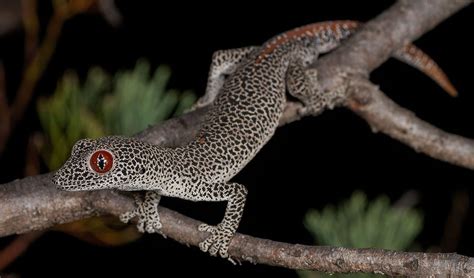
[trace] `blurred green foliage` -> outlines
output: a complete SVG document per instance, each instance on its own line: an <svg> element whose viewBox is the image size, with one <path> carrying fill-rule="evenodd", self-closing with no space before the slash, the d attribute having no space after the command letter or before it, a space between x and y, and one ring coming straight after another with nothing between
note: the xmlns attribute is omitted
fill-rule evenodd
<svg viewBox="0 0 474 278"><path fill-rule="evenodd" d="M408 248L412 245L414 240L421 230L423 225L423 221L421 213L415 209L394 207L390 205L389 199L385 196L381 196L370 202L364 193L357 191L353 193L350 199L343 202L337 207L330 205L324 208L322 211L310 210L307 214L304 221L305 225L316 240L319 245L326 245L342 247L361 248L381 248L395 250L403 250ZM375 275L369 274L335 274L329 277L375 277ZM301 277L328 277L329 275L304 271L299 273Z"/></svg>
<svg viewBox="0 0 474 278"><path fill-rule="evenodd" d="M82 85L75 72L67 72L59 83L55 92L51 97L40 99L37 108L41 124L48 141L43 147L41 152L49 169L54 170L60 167L68 157L73 144L80 138L95 138L111 134L131 135L144 129L149 125L162 121L173 115L180 114L194 103L196 98L194 94L188 91L182 92L166 88L171 72L167 66L161 66L151 73L149 62L139 60L134 69L123 71L111 76L99 68L91 68Z"/></svg>

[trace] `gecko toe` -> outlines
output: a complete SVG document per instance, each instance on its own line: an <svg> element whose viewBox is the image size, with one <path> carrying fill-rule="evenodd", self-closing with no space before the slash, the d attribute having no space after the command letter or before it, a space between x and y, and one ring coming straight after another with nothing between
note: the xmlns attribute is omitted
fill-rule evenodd
<svg viewBox="0 0 474 278"><path fill-rule="evenodd" d="M228 247L222 246L224 247L219 250L219 255L223 258L227 258L231 263L235 265L237 264L236 261L231 258L228 253Z"/></svg>
<svg viewBox="0 0 474 278"><path fill-rule="evenodd" d="M144 223L143 219L139 219L138 223L137 224L137 228L139 232L144 233L145 233L145 221Z"/></svg>
<svg viewBox="0 0 474 278"><path fill-rule="evenodd" d="M206 252L207 252L211 244L211 243L208 239L209 239L209 238L204 241L199 243L199 247L201 251Z"/></svg>
<svg viewBox="0 0 474 278"><path fill-rule="evenodd" d="M220 243L218 242L214 242L209 249L208 252L211 256L216 256L216 255L220 249Z"/></svg>
<svg viewBox="0 0 474 278"><path fill-rule="evenodd" d="M147 233L155 233L156 231L152 225L146 225L146 229L145 229Z"/></svg>
<svg viewBox="0 0 474 278"><path fill-rule="evenodd" d="M230 262L234 265L238 265L237 264L241 265L241 263L238 259L237 261L232 258L229 256L227 258L229 262ZM222 258L222 255L221 256Z"/></svg>
<svg viewBox="0 0 474 278"><path fill-rule="evenodd" d="M124 213L119 216L120 221L124 223L128 223L132 218L134 218L137 214L136 208L135 210L129 211Z"/></svg>
<svg viewBox="0 0 474 278"><path fill-rule="evenodd" d="M148 222L146 224L146 231L149 233L160 233L160 229L162 228L162 225L159 220L155 219L151 219L153 220L148 220Z"/></svg>
<svg viewBox="0 0 474 278"><path fill-rule="evenodd" d="M225 258L229 258L228 251L229 244L233 234L229 230L225 229L222 225L212 226L206 224L202 224L198 227L200 231L205 231L210 233L210 236L205 240L198 245L203 252L207 252L211 255L215 257L218 253L220 257Z"/></svg>
<svg viewBox="0 0 474 278"><path fill-rule="evenodd" d="M216 229L215 226L210 225L206 224L201 224L200 226L199 224L198 230L202 232L204 232L213 233L215 230Z"/></svg>

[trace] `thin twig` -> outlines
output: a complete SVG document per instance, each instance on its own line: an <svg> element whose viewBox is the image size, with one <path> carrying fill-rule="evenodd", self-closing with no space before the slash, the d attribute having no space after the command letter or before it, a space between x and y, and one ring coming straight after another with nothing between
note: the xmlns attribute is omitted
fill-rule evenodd
<svg viewBox="0 0 474 278"><path fill-rule="evenodd" d="M40 26L39 21L37 14L37 0L22 0L22 17L23 25L25 32L25 50L24 55L26 63L30 63L31 59L36 51L37 50L39 30Z"/></svg>
<svg viewBox="0 0 474 278"><path fill-rule="evenodd" d="M446 221L445 225L444 232L441 243L441 252L454 252L457 248L461 237L463 225L467 215L469 208L469 197L467 191L463 190L464 191L458 191L453 195L451 209Z"/></svg>
<svg viewBox="0 0 474 278"><path fill-rule="evenodd" d="M12 112L11 119L12 126L16 124L21 118L32 96L34 88L49 62L55 49L64 21L67 19L68 15L67 8L61 6L55 5L55 11L47 26L45 38L43 40L37 51L26 68L22 80L11 109Z"/></svg>
<svg viewBox="0 0 474 278"><path fill-rule="evenodd" d="M0 60L0 154L1 152L2 146L5 146L9 136L10 132L10 110L7 97L6 90L6 85L5 72L4 67L2 62Z"/></svg>
<svg viewBox="0 0 474 278"><path fill-rule="evenodd" d="M37 83L43 74L52 57L63 26L66 20L80 13L87 11L94 2L94 0L77 0L73 1L53 1L54 5L54 13L47 26L45 36L41 44L37 49L33 49L36 41L36 36L34 33L38 29L37 20L33 19L24 19L27 38L26 53L25 60L27 63L20 85L15 98L9 110L9 117L2 120L5 122L10 121L5 125L9 128L0 136L0 154L4 150L7 140L16 124L21 120L28 105L32 97ZM25 15L31 15L32 11L29 5L33 5L34 0L25 4Z"/></svg>

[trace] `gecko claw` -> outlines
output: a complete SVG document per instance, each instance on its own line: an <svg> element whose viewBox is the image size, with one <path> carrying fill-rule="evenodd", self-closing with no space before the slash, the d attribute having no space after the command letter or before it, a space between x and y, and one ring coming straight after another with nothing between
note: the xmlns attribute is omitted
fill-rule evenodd
<svg viewBox="0 0 474 278"><path fill-rule="evenodd" d="M162 227L162 225L160 221L152 216L144 215L146 216L139 216L139 219L137 225L137 229L142 233L161 233L160 230Z"/></svg>
<svg viewBox="0 0 474 278"><path fill-rule="evenodd" d="M206 224L200 224L198 228L199 231L204 232L213 233L214 229L215 231L215 226L210 225Z"/></svg>
<svg viewBox="0 0 474 278"><path fill-rule="evenodd" d="M232 238L234 234L228 229L227 229L220 224L216 226L213 226L205 224L200 224L198 230L202 232L207 232L211 235L199 244L199 248L204 252L208 252L210 255L215 256L218 254L223 258L227 258L229 261L235 265L237 263L229 257L228 250L229 245Z"/></svg>

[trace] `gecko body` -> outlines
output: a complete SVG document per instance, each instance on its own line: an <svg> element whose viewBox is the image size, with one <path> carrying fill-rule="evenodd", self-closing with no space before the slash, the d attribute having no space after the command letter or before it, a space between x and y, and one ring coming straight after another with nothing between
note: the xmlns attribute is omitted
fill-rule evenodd
<svg viewBox="0 0 474 278"><path fill-rule="evenodd" d="M343 96L338 92L320 92L311 85L316 77L305 71L308 65L314 62L319 54L332 50L357 29L359 23L352 21L334 21L313 24L298 28L274 37L261 46L219 51L214 53L205 96L198 101L197 106L212 105L196 138L186 145L174 148L167 148L156 146L130 138L115 136L100 138L95 140L85 139L78 141L73 148L70 158L54 176L53 181L60 189L73 191L82 190L115 189L128 191L147 190L144 200L137 199L137 208L121 216L122 221L126 222L138 215L138 229L143 232L159 232L161 225L158 210L158 204L161 196L169 196L195 201L226 201L227 205L223 220L216 226L202 224L197 229L210 233L209 237L199 245L203 251L229 259L228 247L242 217L247 191L243 185L230 181L258 152L273 135L277 127L285 105L287 91L303 103L302 113L317 114ZM438 66L427 56L411 44L393 55L426 73L447 91L454 94L454 89Z"/></svg>

